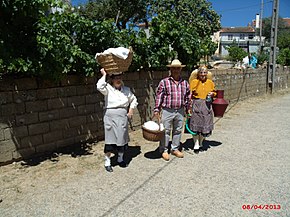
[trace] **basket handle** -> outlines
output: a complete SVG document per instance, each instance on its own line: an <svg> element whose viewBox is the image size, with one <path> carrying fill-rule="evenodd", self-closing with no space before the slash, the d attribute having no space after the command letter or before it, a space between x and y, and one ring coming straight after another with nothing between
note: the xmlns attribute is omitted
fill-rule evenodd
<svg viewBox="0 0 290 217"><path fill-rule="evenodd" d="M161 126L160 125L161 121L160 114L157 118L159 127L159 132L161 130ZM152 115L151 120L155 119L153 118L156 117L153 113L153 117Z"/></svg>

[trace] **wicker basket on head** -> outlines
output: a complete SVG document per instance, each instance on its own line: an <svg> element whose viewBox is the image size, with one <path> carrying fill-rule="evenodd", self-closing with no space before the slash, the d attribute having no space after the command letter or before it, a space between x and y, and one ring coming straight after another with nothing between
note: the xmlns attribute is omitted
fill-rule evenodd
<svg viewBox="0 0 290 217"><path fill-rule="evenodd" d="M144 124L142 127L143 138L149 141L158 142L164 137L165 130L160 130L160 118L159 120L158 118L159 130L150 130L144 127Z"/></svg>
<svg viewBox="0 0 290 217"><path fill-rule="evenodd" d="M125 59L120 58L112 54L110 54L98 55L96 58L97 62L105 69L108 74L120 74L118 73L123 72L128 71L128 69L132 61L133 55L133 51L131 47L129 47L129 51L130 50L127 58Z"/></svg>

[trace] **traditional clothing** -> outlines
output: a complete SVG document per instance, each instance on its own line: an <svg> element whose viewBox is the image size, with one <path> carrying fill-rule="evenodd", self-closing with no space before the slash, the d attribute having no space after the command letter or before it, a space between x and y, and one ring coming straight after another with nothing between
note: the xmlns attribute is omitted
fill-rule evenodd
<svg viewBox="0 0 290 217"><path fill-rule="evenodd" d="M154 112L158 112L159 113L162 109L162 115L161 120L164 126L165 130L165 137L160 141L159 148L163 158L166 160L169 160L168 154L168 148L170 137L171 131L172 129L172 140L171 151L175 156L179 157L183 157L183 154L179 152L180 141L182 132L184 118L185 106L187 110L189 99L190 92L189 85L187 81L180 78L177 82L172 76L168 76L170 77L165 78L160 81L156 92L156 96ZM175 67L180 68L186 66L181 64L179 60L173 60L171 64L166 66L171 67Z"/></svg>
<svg viewBox="0 0 290 217"><path fill-rule="evenodd" d="M209 136L211 133L213 129L213 112L211 106L209 109L208 106L206 104L205 100L201 99L193 99L192 102L192 111L190 123L190 130L196 133L201 134L205 137Z"/></svg>
<svg viewBox="0 0 290 217"><path fill-rule="evenodd" d="M190 83L190 91L195 91L195 93L194 98L205 99L206 99L206 97L209 92L213 92L215 90L215 86L213 81L207 78L205 82L203 82L198 79L193 79Z"/></svg>
<svg viewBox="0 0 290 217"><path fill-rule="evenodd" d="M192 94L191 113L190 126L190 130L197 134L193 136L194 144L194 150L199 150L202 145L204 138L210 136L214 127L213 120L213 112L211 104L211 97L207 98L209 93L212 92L216 95L215 90L215 86L213 81L209 79L202 81L197 78L190 81L190 90Z"/></svg>
<svg viewBox="0 0 290 217"><path fill-rule="evenodd" d="M128 126L128 118L127 113L129 108L135 109L138 105L136 96L131 92L130 88L123 86L119 89L114 88L113 86L106 82L106 75L104 75L97 81L97 89L105 96L104 115L105 146L104 151L106 153L112 152L115 149L117 149L119 157L122 156L122 157L117 159L123 160L123 154L127 145L129 141ZM110 165L110 160L106 156L105 167Z"/></svg>
<svg viewBox="0 0 290 217"><path fill-rule="evenodd" d="M116 144L116 146L122 146L128 143L129 141L128 130L128 126L127 109L125 108L116 108L110 109L110 108L105 110L104 121L105 139L105 143L108 144Z"/></svg>
<svg viewBox="0 0 290 217"><path fill-rule="evenodd" d="M209 92L213 92L215 91L215 87L214 82L209 79L207 79L203 82L198 79L195 79L191 81L190 86L190 90L192 93L192 114L190 124L190 129L194 132L201 134L204 136L208 136L210 135L212 130L213 130L213 114L212 107L207 105L206 100L205 100Z"/></svg>
<svg viewBox="0 0 290 217"><path fill-rule="evenodd" d="M117 89L113 87L113 86L106 82L106 76L102 76L98 81L97 84L97 88L105 97L105 102L104 109L121 108L128 108L128 107L132 108L136 108L138 104L135 96L131 91L129 87L123 86L122 86L120 90Z"/></svg>
<svg viewBox="0 0 290 217"><path fill-rule="evenodd" d="M177 85L175 82L173 78L172 77L168 77L161 80L158 86L156 94L155 107L154 111L158 111L158 112L163 108L177 109L184 108L184 106L188 106L189 100L189 85L187 81L180 78Z"/></svg>

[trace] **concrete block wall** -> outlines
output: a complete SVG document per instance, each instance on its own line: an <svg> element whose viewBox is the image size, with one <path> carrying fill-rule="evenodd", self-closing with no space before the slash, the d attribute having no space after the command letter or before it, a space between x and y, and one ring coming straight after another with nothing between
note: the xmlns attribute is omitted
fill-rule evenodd
<svg viewBox="0 0 290 217"><path fill-rule="evenodd" d="M225 90L224 94L224 98L233 101L250 97L266 94L269 86L267 82L267 69L249 69L245 71L240 70L236 69L229 69L227 70L211 70L216 87L216 89L221 89ZM284 89L287 89L290 83L290 72L289 68L277 68L276 75L274 81L274 92Z"/></svg>
<svg viewBox="0 0 290 217"><path fill-rule="evenodd" d="M273 85L275 85L275 89L278 90L287 89L289 87L290 81L290 67L282 67L277 70L276 75L274 80L275 84Z"/></svg>
<svg viewBox="0 0 290 217"><path fill-rule="evenodd" d="M233 101L240 99L245 99L245 98L257 95L261 95L266 93L267 85L267 72L263 70L252 70L250 69L246 71L239 70L233 69L227 70L212 70L214 81L217 89L222 89L225 91L224 94L225 99Z"/></svg>
<svg viewBox="0 0 290 217"><path fill-rule="evenodd" d="M103 122L103 96L96 89L95 85L99 76L90 78L78 76L69 76L57 84L47 81L38 80L33 78L25 78L19 79L5 78L0 81L0 165L6 163L44 153L55 151L62 147L88 141L96 141L104 139ZM245 72L238 70L211 70L214 76L216 88L225 90L225 99L232 101L266 93L267 81L267 75L266 70L249 70ZM127 73L123 76L125 85L130 87L137 97L139 105L135 111L132 124L134 129L138 129L143 123L151 118L154 105L155 93L156 88L160 80L168 75L168 71L139 71L141 72ZM288 88L290 82L289 69L284 69L280 68L277 72L275 79L275 85L277 89L283 89ZM181 76L186 79L190 76L190 71L184 71Z"/></svg>
<svg viewBox="0 0 290 217"><path fill-rule="evenodd" d="M56 84L46 81L41 81L31 78L16 79L6 78L0 82L0 163L12 161L13 160L25 158L45 152L56 150L61 147L93 139L103 139L103 129L102 120L103 116L102 105L103 96L97 92L95 86L96 78L86 78L74 76L70 76L61 82Z"/></svg>

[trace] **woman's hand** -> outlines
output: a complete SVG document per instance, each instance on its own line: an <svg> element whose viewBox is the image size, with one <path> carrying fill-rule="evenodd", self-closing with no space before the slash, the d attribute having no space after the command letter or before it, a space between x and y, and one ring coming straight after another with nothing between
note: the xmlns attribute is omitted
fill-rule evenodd
<svg viewBox="0 0 290 217"><path fill-rule="evenodd" d="M133 110L134 109L130 108L127 114L128 118L131 119L132 119L133 115Z"/></svg>
<svg viewBox="0 0 290 217"><path fill-rule="evenodd" d="M196 91L197 90L193 90L191 94L193 96L197 96L198 95Z"/></svg>
<svg viewBox="0 0 290 217"><path fill-rule="evenodd" d="M214 92L209 92L208 95L213 98L214 96Z"/></svg>
<svg viewBox="0 0 290 217"><path fill-rule="evenodd" d="M104 68L103 67L100 71L103 76L107 74Z"/></svg>

